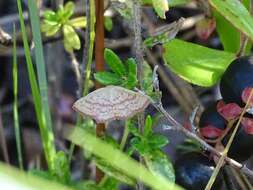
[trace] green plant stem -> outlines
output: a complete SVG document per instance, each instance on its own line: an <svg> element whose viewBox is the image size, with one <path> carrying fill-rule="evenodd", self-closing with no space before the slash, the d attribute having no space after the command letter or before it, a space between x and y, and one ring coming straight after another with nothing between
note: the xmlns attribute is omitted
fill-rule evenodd
<svg viewBox="0 0 253 190"><path fill-rule="evenodd" d="M95 1L93 0L86 0L86 13L87 25L86 30L84 54L83 63L81 64L86 65L84 73L85 77L83 87L81 87L80 91L82 91L82 95L84 96L88 94L89 90L89 82L91 74L91 69L93 53L94 46L95 32L95 23L96 19L95 12ZM72 158L75 146L74 143L71 143L69 151L68 159L69 161L70 162ZM76 126L80 126L82 121L82 119L80 115L77 116L77 121Z"/></svg>
<svg viewBox="0 0 253 190"><path fill-rule="evenodd" d="M91 69L93 54L94 45L95 33L95 24L96 20L95 5L95 0L86 0L86 13L89 15L86 15L87 20L86 37L85 36L86 41L85 45L84 54L83 64L85 65L86 64L85 72L85 76L83 88L83 96L87 95L89 90L89 82L91 74Z"/></svg>
<svg viewBox="0 0 253 190"><path fill-rule="evenodd" d="M18 105L18 73L17 62L16 43L16 33L15 24L13 27L13 72L12 70L13 76L13 91L14 95L13 112L14 121L15 135L16 142L18 157L19 166L23 171L23 162L21 144L20 128L19 124Z"/></svg>
<svg viewBox="0 0 253 190"><path fill-rule="evenodd" d="M35 111L39 126L43 145L46 159L49 169L52 173L54 170L54 158L55 154L54 137L52 132L47 126L47 122L45 114L41 104L42 104L42 99L39 90L36 78L35 72L33 67L32 62L26 31L23 14L21 3L21 0L17 0L18 11L19 15L20 25L22 33L23 43L24 48L25 52L26 63L28 72L29 80L31 88L33 99L35 107ZM45 89L45 86L41 86L42 90ZM46 106L48 105L43 105Z"/></svg>
<svg viewBox="0 0 253 190"><path fill-rule="evenodd" d="M128 135L129 135L128 124L129 121L127 120L125 125L123 134L120 144L120 150L124 151L123 150L127 141Z"/></svg>

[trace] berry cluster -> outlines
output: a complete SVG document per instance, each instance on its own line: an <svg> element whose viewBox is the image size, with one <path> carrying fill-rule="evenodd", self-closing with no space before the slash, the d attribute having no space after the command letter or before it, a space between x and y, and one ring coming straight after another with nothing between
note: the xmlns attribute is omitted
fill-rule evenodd
<svg viewBox="0 0 253 190"><path fill-rule="evenodd" d="M228 153L228 156L240 162L246 161L253 153L253 116L250 112L252 106L253 108L253 95L251 99L251 91L253 88L253 56L244 56L233 61L222 76L220 84L220 91L223 99L213 103L205 109L201 116L199 124L199 135L209 143L216 147L222 147L226 145L237 123L240 125ZM212 160L199 153L195 153L190 155L184 155L184 162L181 162L181 157L176 163L177 182L187 189L204 189L211 175L212 171L211 166L215 166ZM243 110L248 102L249 109L247 111Z"/></svg>

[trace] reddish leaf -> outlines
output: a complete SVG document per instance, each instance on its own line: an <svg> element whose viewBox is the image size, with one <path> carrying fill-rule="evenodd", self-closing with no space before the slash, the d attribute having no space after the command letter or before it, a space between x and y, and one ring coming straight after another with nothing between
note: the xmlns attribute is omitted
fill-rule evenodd
<svg viewBox="0 0 253 190"><path fill-rule="evenodd" d="M203 137L210 139L214 139L219 137L223 134L223 130L222 130L211 125L208 125L202 128L200 128L200 133L201 133Z"/></svg>
<svg viewBox="0 0 253 190"><path fill-rule="evenodd" d="M220 115L228 121L234 119L235 119L241 114L242 110L243 109L236 104L237 103L232 103L226 104L222 101L219 101L217 105L217 111L218 111Z"/></svg>
<svg viewBox="0 0 253 190"><path fill-rule="evenodd" d="M243 117L241 123L242 126L246 133L249 134L253 135L253 119L251 118L249 118Z"/></svg>
<svg viewBox="0 0 253 190"><path fill-rule="evenodd" d="M241 96L244 103L247 103L248 100L251 92L252 89L253 91L253 88L247 87L249 88L245 88L242 93L242 96ZM253 96L252 96L250 101L249 104L251 106L253 106Z"/></svg>

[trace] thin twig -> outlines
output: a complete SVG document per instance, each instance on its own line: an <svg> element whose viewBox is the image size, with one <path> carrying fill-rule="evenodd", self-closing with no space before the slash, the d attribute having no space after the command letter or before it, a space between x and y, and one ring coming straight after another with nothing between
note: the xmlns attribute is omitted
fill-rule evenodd
<svg viewBox="0 0 253 190"><path fill-rule="evenodd" d="M195 134L183 127L183 125L178 122L164 109L162 104L160 103L155 102L152 98L146 95L145 92L142 91L136 88L135 89L135 90L149 99L151 103L160 113L164 115L164 116L168 121L171 125L171 128L175 130L181 131L183 133L188 137L194 139L199 142L203 149L208 151L219 157L221 157L223 154L207 143L202 139ZM248 168L247 166L240 163L226 156L224 158L227 163L233 167L238 169L248 176L253 178L253 171Z"/></svg>

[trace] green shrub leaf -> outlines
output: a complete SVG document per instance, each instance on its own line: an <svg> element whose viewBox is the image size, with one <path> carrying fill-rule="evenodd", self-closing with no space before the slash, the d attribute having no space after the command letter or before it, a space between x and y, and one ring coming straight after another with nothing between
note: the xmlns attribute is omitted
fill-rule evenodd
<svg viewBox="0 0 253 190"><path fill-rule="evenodd" d="M116 74L114 73L108 72L104 71L106 72L99 72L94 74L94 78L100 83L104 85L120 85L122 82L121 78Z"/></svg>
<svg viewBox="0 0 253 190"><path fill-rule="evenodd" d="M111 31L113 27L113 22L111 17L106 16L104 20L104 24L105 28L107 31Z"/></svg>
<svg viewBox="0 0 253 190"><path fill-rule="evenodd" d="M186 80L194 84L207 87L211 86L218 82L224 72L228 66L235 58L235 54L227 52L212 49L191 43L186 42L176 39L163 45L164 49L163 57L165 61L167 66L174 72Z"/></svg>
<svg viewBox="0 0 253 190"><path fill-rule="evenodd" d="M137 84L138 80L137 79L137 65L134 59L133 58L129 58L126 62L128 69L127 73L126 82L123 86L129 89L133 89Z"/></svg>
<svg viewBox="0 0 253 190"><path fill-rule="evenodd" d="M154 8L156 12L159 17L164 19L166 18L165 13L165 12L169 10L169 8L168 1L166 0L152 0L152 3Z"/></svg>
<svg viewBox="0 0 253 190"><path fill-rule="evenodd" d="M246 35L253 40L253 19L249 12L248 11L243 5L240 1L236 0L209 0L210 4L222 15L233 25L242 32Z"/></svg>
<svg viewBox="0 0 253 190"><path fill-rule="evenodd" d="M106 62L112 71L121 76L126 76L126 71L125 67L119 57L111 50L106 48L104 51L104 57Z"/></svg>
<svg viewBox="0 0 253 190"><path fill-rule="evenodd" d="M82 16L80 17L74 18L69 21L70 25L73 26L73 27L78 29L79 28L85 28L87 23L86 17Z"/></svg>
<svg viewBox="0 0 253 190"><path fill-rule="evenodd" d="M145 160L148 167L154 175L161 175L163 176L170 181L173 182L175 181L175 174L173 166L170 160L167 156L166 154L165 154L161 151L157 150L148 155Z"/></svg>
<svg viewBox="0 0 253 190"><path fill-rule="evenodd" d="M68 51L70 46L71 47L74 49L78 49L77 50L81 48L80 40L73 27L69 25L64 25L63 28L64 40L64 44L67 51Z"/></svg>
<svg viewBox="0 0 253 190"><path fill-rule="evenodd" d="M169 142L166 136L161 135L161 134L154 133L149 135L148 134L147 139L148 143L151 149L159 149L167 145Z"/></svg>

